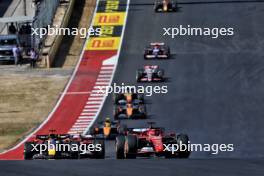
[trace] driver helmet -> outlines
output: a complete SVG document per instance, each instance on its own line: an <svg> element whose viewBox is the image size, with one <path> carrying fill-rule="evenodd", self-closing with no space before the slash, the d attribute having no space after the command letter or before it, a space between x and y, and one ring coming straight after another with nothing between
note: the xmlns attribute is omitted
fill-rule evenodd
<svg viewBox="0 0 264 176"><path fill-rule="evenodd" d="M105 120L105 123L111 123L111 121L109 117L108 116Z"/></svg>

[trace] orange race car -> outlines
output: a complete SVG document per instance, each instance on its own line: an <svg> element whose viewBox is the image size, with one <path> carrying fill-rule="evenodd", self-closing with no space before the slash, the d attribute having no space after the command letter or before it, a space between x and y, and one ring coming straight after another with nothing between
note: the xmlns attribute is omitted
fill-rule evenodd
<svg viewBox="0 0 264 176"><path fill-rule="evenodd" d="M119 100L118 104L114 106L114 116L115 120L125 118L146 118L146 109L145 105L140 102L140 100L136 99L130 103L126 103L128 102L125 100Z"/></svg>
<svg viewBox="0 0 264 176"><path fill-rule="evenodd" d="M115 139L116 136L122 134L123 125L121 125L119 121L111 121L110 118L106 118L103 122L98 122L90 132L90 134L98 136L98 135L102 135L104 139Z"/></svg>
<svg viewBox="0 0 264 176"><path fill-rule="evenodd" d="M135 100L136 100L141 104L145 103L144 102L144 96L140 94L132 93L123 93L119 94L114 94L113 100L114 98L114 104L116 105L121 104L118 102L126 101L126 103L131 103Z"/></svg>

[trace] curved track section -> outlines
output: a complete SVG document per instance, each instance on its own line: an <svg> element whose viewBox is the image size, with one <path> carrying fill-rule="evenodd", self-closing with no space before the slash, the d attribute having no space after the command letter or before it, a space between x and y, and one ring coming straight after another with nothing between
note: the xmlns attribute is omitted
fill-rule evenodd
<svg viewBox="0 0 264 176"><path fill-rule="evenodd" d="M92 24L93 29L101 28L101 34L99 35L90 36L87 40L84 46L83 51L78 64L68 84L55 107L48 117L34 132L13 148L1 154L0 155L0 159L23 159L24 142L33 139L36 134L48 134L51 129L56 131L57 133L62 134L68 133L71 134L77 134L84 133L94 121L97 117L105 100L106 95L100 92L100 86L106 86L110 85L117 65L122 39L128 9L127 4L127 0L118 0L114 2L110 1L98 0ZM115 8L113 12L112 8Z"/></svg>
<svg viewBox="0 0 264 176"><path fill-rule="evenodd" d="M158 126L163 126L167 129L189 134L192 143L201 144L234 144L234 152L221 152L216 155L206 152L193 152L190 158L238 158L263 157L264 133L263 123L264 109L263 102L264 88L264 52L263 48L264 34L263 27L264 3L260 1L204 1L200 0L192 1L185 1L179 4L181 12L175 13L153 13L153 0L131 0L127 26L117 71L114 80L117 84L126 83L127 86L136 84L135 77L136 69L148 64L158 65L165 70L165 74L169 78L166 84L169 90L168 94L157 94L146 98L148 102L147 109L149 116L148 120L130 120L122 121L132 127L144 126L146 121L156 121ZM197 27L233 27L235 32L234 36L215 39L209 37L183 36L172 39L167 36L163 36L163 27L176 27L180 25L191 25ZM150 42L164 42L170 46L173 56L171 60L145 61L142 54L145 46ZM112 114L113 108L111 96L109 96L103 109L99 121ZM107 153L109 158L114 158L114 143L110 141Z"/></svg>

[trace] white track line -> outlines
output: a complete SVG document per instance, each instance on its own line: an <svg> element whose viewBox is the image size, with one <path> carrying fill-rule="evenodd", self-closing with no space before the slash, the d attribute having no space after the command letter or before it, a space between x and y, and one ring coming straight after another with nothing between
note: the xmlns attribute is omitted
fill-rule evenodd
<svg viewBox="0 0 264 176"><path fill-rule="evenodd" d="M67 95L82 95L91 94L91 92L65 92L67 93L62 93L60 94Z"/></svg>
<svg viewBox="0 0 264 176"><path fill-rule="evenodd" d="M110 81L111 79L110 78L106 79L108 78L98 78L97 80L98 82L103 81L111 82Z"/></svg>
<svg viewBox="0 0 264 176"><path fill-rule="evenodd" d="M81 113L81 116L95 116L97 114L95 113L88 113L84 112L86 113Z"/></svg>
<svg viewBox="0 0 264 176"><path fill-rule="evenodd" d="M79 119L93 119L94 117L95 116L90 116L84 115L86 116L79 116Z"/></svg>
<svg viewBox="0 0 264 176"><path fill-rule="evenodd" d="M103 70L112 70L113 72L114 68L115 67L106 67L104 66L100 69Z"/></svg>
<svg viewBox="0 0 264 176"><path fill-rule="evenodd" d="M98 111L98 107L97 109L83 109L83 112L97 112Z"/></svg>
<svg viewBox="0 0 264 176"><path fill-rule="evenodd" d="M112 74L114 72L112 71L103 71L101 70L99 74Z"/></svg>
<svg viewBox="0 0 264 176"><path fill-rule="evenodd" d="M77 123L81 122L85 122L88 123L92 121L92 119L79 119L75 122Z"/></svg>
<svg viewBox="0 0 264 176"><path fill-rule="evenodd" d="M101 106L99 105L87 105L86 104L85 109L89 109L98 108Z"/></svg>
<svg viewBox="0 0 264 176"><path fill-rule="evenodd" d="M92 97L88 99L88 101L92 100L90 101L95 100L102 100L104 98L102 97L93 97L95 98Z"/></svg>
<svg viewBox="0 0 264 176"><path fill-rule="evenodd" d="M100 105L102 103L99 101L90 101L85 104L90 105L94 104L93 105L95 104Z"/></svg>
<svg viewBox="0 0 264 176"><path fill-rule="evenodd" d="M93 97L104 97L105 96L105 92L104 94L94 94L94 93L90 95L91 99Z"/></svg>
<svg viewBox="0 0 264 176"><path fill-rule="evenodd" d="M110 78L110 80L112 76L110 75L104 75L100 74L99 76L98 74L98 78Z"/></svg>

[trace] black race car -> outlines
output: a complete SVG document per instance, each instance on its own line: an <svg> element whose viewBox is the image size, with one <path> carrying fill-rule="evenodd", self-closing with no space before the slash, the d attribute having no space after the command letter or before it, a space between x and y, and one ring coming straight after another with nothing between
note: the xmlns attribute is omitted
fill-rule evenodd
<svg viewBox="0 0 264 176"><path fill-rule="evenodd" d="M147 59L168 59L170 56L170 48L163 43L150 43L150 45L145 48L144 54L144 58Z"/></svg>
<svg viewBox="0 0 264 176"><path fill-rule="evenodd" d="M141 69L137 70L136 78L137 82L159 82L164 81L164 70L160 69L159 66L155 65L150 65L152 66L144 66L144 69Z"/></svg>
<svg viewBox="0 0 264 176"><path fill-rule="evenodd" d="M177 1L169 0L157 0L155 3L154 8L155 12L176 12L178 9L178 5Z"/></svg>

